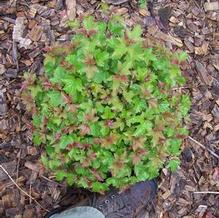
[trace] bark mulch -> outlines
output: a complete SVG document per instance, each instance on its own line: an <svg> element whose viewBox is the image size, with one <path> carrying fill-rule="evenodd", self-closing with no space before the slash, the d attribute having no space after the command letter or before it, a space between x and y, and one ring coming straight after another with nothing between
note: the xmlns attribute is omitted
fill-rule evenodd
<svg viewBox="0 0 219 218"><path fill-rule="evenodd" d="M182 162L177 172L171 173L166 169L162 170L159 180L159 188L157 201L150 213L145 209L139 217L144 218L148 217L171 218L215 218L219 216L219 127L219 2L215 0L208 1L200 0L166 0L148 1L147 8L138 9L136 0L104 0L110 5L110 9L124 17L129 27L139 23L145 28L145 37L152 37L159 41L172 50L186 50L190 55L188 63L182 69L188 81L187 85L181 88L187 90L191 93L193 106L190 115L191 119L189 123L190 135L183 145L181 158ZM0 151L0 217L7 217L26 218L33 217L43 217L47 210L54 208L65 194L67 190L66 184L55 182L53 176L45 171L39 163L41 149L34 147L31 141L31 124L19 97L22 81L22 73L26 71L39 75L43 74L43 57L45 47L58 43L63 43L70 40L73 32L67 28L66 21L82 14L93 14L100 19L104 19L105 14L101 13L100 1L95 0L33 0L0 0L0 7ZM78 201L81 197L79 192L73 190L71 197L72 204Z"/></svg>

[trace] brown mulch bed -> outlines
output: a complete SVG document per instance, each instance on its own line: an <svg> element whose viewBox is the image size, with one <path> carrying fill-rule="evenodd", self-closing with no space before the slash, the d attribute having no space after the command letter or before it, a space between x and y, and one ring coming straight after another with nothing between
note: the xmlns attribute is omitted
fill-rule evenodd
<svg viewBox="0 0 219 218"><path fill-rule="evenodd" d="M188 63L183 67L183 71L188 79L188 85L182 88L190 91L193 104L190 115L191 119L189 123L190 135L183 145L183 151L181 157L182 163L177 172L171 173L166 169L162 170L159 180L159 188L157 202L154 208L154 213L149 213L145 210L140 217L179 218L215 218L219 216L219 116L219 4L217 0L208 1L200 0L166 0L148 1L148 8L139 10L135 0L125 1L120 5L113 5L117 0L106 0L114 12L125 17L128 26L132 26L136 23L141 23L145 30L145 37L152 36L172 50L186 50L190 56ZM51 175L43 171L38 162L41 152L39 148L34 147L31 141L30 123L19 96L23 72L28 71L38 75L43 74L43 60L44 48L58 42L62 43L70 40L73 32L66 27L66 21L68 17L73 18L82 14L93 14L101 20L105 15L101 14L100 1L96 0L70 0L0 0L0 7L0 150L0 165L6 169L9 176L0 168L0 217L14 217L18 218L43 217L47 210L52 209L66 192L66 184L56 183ZM78 200L78 195L73 195L73 199Z"/></svg>

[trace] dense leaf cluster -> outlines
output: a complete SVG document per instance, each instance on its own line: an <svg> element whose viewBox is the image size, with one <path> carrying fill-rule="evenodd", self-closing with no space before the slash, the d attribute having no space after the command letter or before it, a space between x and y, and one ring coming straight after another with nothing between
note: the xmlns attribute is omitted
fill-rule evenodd
<svg viewBox="0 0 219 218"><path fill-rule="evenodd" d="M24 90L22 95L27 107L33 114L33 140L34 144L43 146L45 153L42 157L42 161L46 167L53 171L59 181L66 179L68 184L90 189L95 192L103 192L111 186L121 188L137 182L156 177L165 162L172 169L176 168L179 162L177 157L180 153L180 147L183 138L187 132L182 123L188 112L190 105L190 101L188 96L179 92L177 88L185 83L178 64L186 59L185 53L177 54L170 54L162 49L156 48L149 48L145 43L142 37L142 29L138 25L131 29L126 28L118 18L112 18L108 23L96 21L90 16L77 23L73 23L75 34L71 43L54 47L48 50L45 60L45 75L37 78L32 74L25 74Z"/></svg>

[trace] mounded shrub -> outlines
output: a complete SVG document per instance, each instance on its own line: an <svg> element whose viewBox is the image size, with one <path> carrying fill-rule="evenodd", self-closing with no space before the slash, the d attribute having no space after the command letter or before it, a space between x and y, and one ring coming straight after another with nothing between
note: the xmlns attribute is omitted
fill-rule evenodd
<svg viewBox="0 0 219 218"><path fill-rule="evenodd" d="M119 188L123 188L131 184L158 176L161 168L165 165L172 170L176 169L179 163L180 146L187 132L182 120L187 116L190 105L189 95L183 94L179 87L186 83L181 73L179 66L186 58L186 53L171 53L158 46L148 47L144 40L141 27L137 25L132 29L128 28L116 17L107 22L96 21L93 17L88 17L73 23L75 34L71 43L52 47L48 51L45 58L45 75L37 77L33 74L25 74L22 96L28 110L32 113L33 135L34 144L42 147L45 152L42 156L42 163L54 173L58 181L66 180L68 184L89 189L95 192L104 192L111 186Z"/></svg>

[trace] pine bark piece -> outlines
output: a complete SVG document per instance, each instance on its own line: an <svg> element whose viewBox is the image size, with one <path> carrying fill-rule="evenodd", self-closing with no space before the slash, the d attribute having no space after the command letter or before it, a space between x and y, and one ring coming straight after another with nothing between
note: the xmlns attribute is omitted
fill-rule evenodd
<svg viewBox="0 0 219 218"><path fill-rule="evenodd" d="M76 0L66 0L67 14L69 20L74 20L76 15Z"/></svg>
<svg viewBox="0 0 219 218"><path fill-rule="evenodd" d="M219 2L206 2L204 5L205 12L206 11L214 11L219 10Z"/></svg>
<svg viewBox="0 0 219 218"><path fill-rule="evenodd" d="M16 168L16 162L12 161L13 162L2 163L1 165L6 169L10 176L12 176L12 175L14 172ZM8 179L8 177L4 171L0 168L0 181L2 181L6 179Z"/></svg>
<svg viewBox="0 0 219 218"><path fill-rule="evenodd" d="M12 40L13 38L14 42L18 42L19 43L19 47L29 48L30 44L31 44L31 40L23 37L23 35L25 27L25 17L17 17L17 20L16 18L15 24L12 35Z"/></svg>
<svg viewBox="0 0 219 218"><path fill-rule="evenodd" d="M7 112L7 106L5 97L4 93L0 90L0 116L4 116Z"/></svg>
<svg viewBox="0 0 219 218"><path fill-rule="evenodd" d="M213 81L212 78L208 73L204 65L198 61L195 62L196 66L196 69L199 74L201 79L205 84L210 86L211 85Z"/></svg>
<svg viewBox="0 0 219 218"><path fill-rule="evenodd" d="M130 0L105 0L106 3L115 5L119 5L129 1Z"/></svg>
<svg viewBox="0 0 219 218"><path fill-rule="evenodd" d="M35 42L39 41L42 35L43 31L41 26L37 25L35 25L29 33L28 35L31 40Z"/></svg>
<svg viewBox="0 0 219 218"><path fill-rule="evenodd" d="M60 25L62 27L67 27L67 22L70 20L71 21L75 19L76 15L76 0L66 0L66 4L65 2L66 7L66 11L64 15L61 20Z"/></svg>
<svg viewBox="0 0 219 218"><path fill-rule="evenodd" d="M0 64L0 75L3 75L6 71L6 69L4 65L2 64Z"/></svg>
<svg viewBox="0 0 219 218"><path fill-rule="evenodd" d="M171 42L170 43L175 45L179 47L183 47L183 45L182 40L178 38L164 33L157 28L159 27L153 26L148 28L148 33L157 39L160 39L167 42Z"/></svg>

